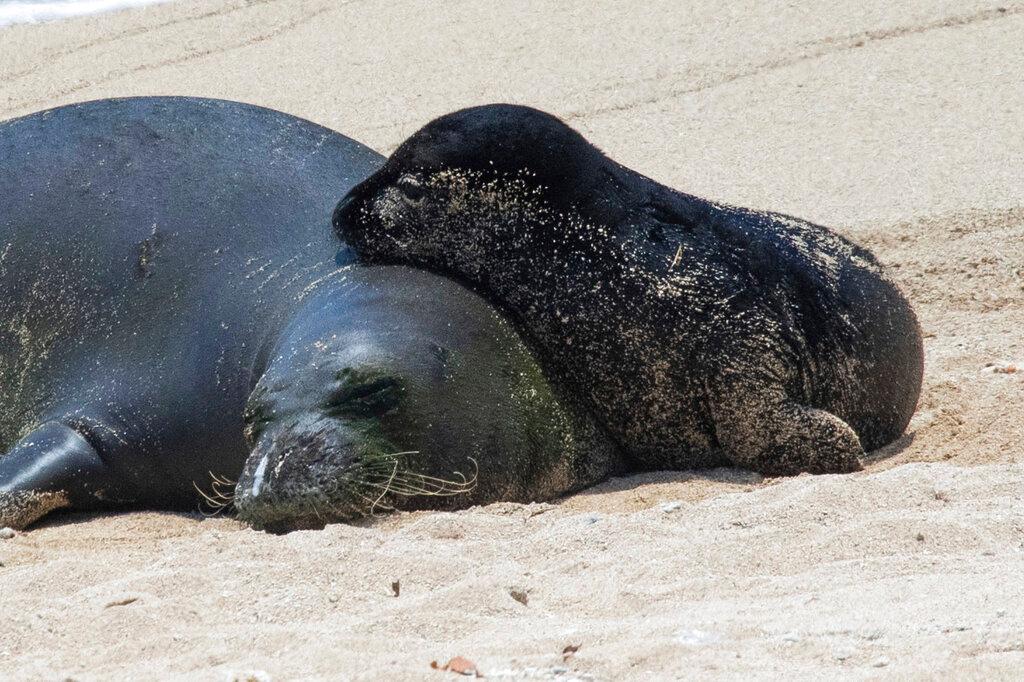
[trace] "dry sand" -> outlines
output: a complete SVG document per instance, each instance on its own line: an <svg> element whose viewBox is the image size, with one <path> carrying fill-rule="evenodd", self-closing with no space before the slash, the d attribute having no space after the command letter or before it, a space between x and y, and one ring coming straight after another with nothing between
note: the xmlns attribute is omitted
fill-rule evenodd
<svg viewBox="0 0 1024 682"><path fill-rule="evenodd" d="M231 520L148 513L70 517L0 542L0 677L7 679L310 679L444 679L428 665L461 654L492 678L620 679L625 678L1020 678L1024 673L1024 470L1021 397L1024 393L1024 87L1024 4L975 0L601 3L385 2L381 0L212 0L175 3L63 23L0 29L0 118L75 101L119 95L186 94L238 99L284 110L325 124L387 152L427 119L460 106L490 101L526 102L564 116L618 160L671 185L726 202L790 213L828 224L870 247L891 267L917 306L927 337L926 387L909 435L858 475L766 480L736 471L652 474L621 480L554 504L493 506L452 514L415 514L279 537L254 532ZM581 649L563 661L567 644Z"/></svg>

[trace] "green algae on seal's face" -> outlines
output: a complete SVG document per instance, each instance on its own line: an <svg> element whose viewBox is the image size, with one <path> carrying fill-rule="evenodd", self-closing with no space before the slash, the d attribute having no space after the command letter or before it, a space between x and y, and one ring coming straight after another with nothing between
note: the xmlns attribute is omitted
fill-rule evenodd
<svg viewBox="0 0 1024 682"><path fill-rule="evenodd" d="M247 434L254 447L237 487L235 505L242 518L261 526L311 527L332 521L349 520L394 509L398 497L458 495L471 492L476 480L456 472L452 481L416 472L419 452L403 450L386 432L401 436L400 414L405 390L403 378L381 369L345 367L333 373L334 383L325 385L321 400L293 400L294 383L277 384L276 390L268 390L263 382L254 391L246 411Z"/></svg>

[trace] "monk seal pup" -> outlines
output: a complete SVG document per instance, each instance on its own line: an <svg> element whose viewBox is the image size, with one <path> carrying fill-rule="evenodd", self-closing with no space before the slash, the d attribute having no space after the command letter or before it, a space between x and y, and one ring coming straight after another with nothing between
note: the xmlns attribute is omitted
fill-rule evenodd
<svg viewBox="0 0 1024 682"><path fill-rule="evenodd" d="M108 100L67 106L0 123L0 400L0 526L23 527L54 509L157 508L195 510L206 496L215 506L234 501L241 518L256 525L281 528L318 525L394 508L455 507L482 502L556 496L604 477L620 462L616 451L587 417L561 405L518 335L490 305L450 280L407 268L355 266L329 228L338 188L349 188L379 168L383 157L343 135L287 114L234 102L172 97Z"/></svg>
<svg viewBox="0 0 1024 682"><path fill-rule="evenodd" d="M446 274L470 285L508 312L531 341L553 379L577 394L638 466L675 468L733 464L771 475L858 470L860 455L899 438L915 409L922 381L923 355L920 329L911 307L871 253L827 229L796 218L721 205L668 188L610 160L582 136L551 115L522 106L492 105L462 110L430 122L401 145L378 172L352 189L335 211L335 228L368 263L406 263Z"/></svg>

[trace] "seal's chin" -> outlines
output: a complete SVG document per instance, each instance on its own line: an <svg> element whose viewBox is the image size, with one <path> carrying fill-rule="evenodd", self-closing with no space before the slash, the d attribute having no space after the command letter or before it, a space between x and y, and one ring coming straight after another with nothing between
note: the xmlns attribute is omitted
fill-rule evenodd
<svg viewBox="0 0 1024 682"><path fill-rule="evenodd" d="M358 253L362 258L367 259L370 250L366 238L368 231L364 223L366 219L366 207L360 193L363 189L361 185L355 187L339 201L333 213L332 223L335 234L344 242Z"/></svg>
<svg viewBox="0 0 1024 682"><path fill-rule="evenodd" d="M357 185L341 198L333 211L332 220L332 225L337 236L344 241L351 241L352 233L358 225L357 216L360 201L358 193L361 186Z"/></svg>
<svg viewBox="0 0 1024 682"><path fill-rule="evenodd" d="M234 505L240 519L256 527L274 531L320 528L327 523L353 520L369 514L372 501L367 501L352 476L360 469L359 454L362 448L354 433L336 420L324 416L298 420L283 426L272 426L263 432L247 460L235 490Z"/></svg>

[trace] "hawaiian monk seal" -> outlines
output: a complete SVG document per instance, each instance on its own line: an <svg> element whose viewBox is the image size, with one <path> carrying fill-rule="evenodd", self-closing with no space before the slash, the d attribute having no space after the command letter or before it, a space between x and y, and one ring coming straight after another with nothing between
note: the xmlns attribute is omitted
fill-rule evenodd
<svg viewBox="0 0 1024 682"><path fill-rule="evenodd" d="M335 228L367 263L405 263L449 275L473 287L508 312L532 344L552 378L578 396L638 466L682 468L730 463L769 474L856 471L862 454L899 438L916 408L923 372L922 339L913 309L870 252L821 226L791 217L725 206L673 190L618 164L554 116L522 106L494 105L465 109L432 121L403 143L380 170L351 190L335 210Z"/></svg>
<svg viewBox="0 0 1024 682"><path fill-rule="evenodd" d="M174 97L117 99L63 107L0 123L0 504L0 526L23 527L51 510L138 507L195 509L202 495L235 504L242 518L258 525L294 527L350 518L380 509L452 506L556 496L598 480L620 465L619 453L585 415L562 405L514 329L485 301L449 280L412 269L350 266L329 225L337 195L377 170L383 157L337 133L284 113L232 102ZM241 477L234 494L226 484Z"/></svg>

